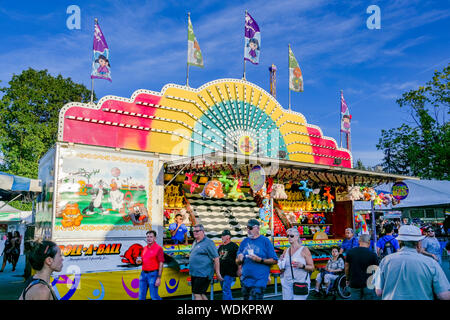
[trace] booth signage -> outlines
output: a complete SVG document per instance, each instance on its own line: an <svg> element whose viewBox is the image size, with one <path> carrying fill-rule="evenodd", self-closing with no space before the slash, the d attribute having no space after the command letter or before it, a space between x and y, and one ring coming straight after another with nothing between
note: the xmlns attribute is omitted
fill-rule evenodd
<svg viewBox="0 0 450 320"><path fill-rule="evenodd" d="M406 183L400 182L396 183L392 186L392 194L395 199L399 200L403 200L407 197L409 193L409 189Z"/></svg>

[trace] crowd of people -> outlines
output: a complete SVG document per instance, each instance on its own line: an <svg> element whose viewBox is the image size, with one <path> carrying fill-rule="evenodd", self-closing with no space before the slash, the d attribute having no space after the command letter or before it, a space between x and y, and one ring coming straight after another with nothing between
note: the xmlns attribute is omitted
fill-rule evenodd
<svg viewBox="0 0 450 320"><path fill-rule="evenodd" d="M270 279L270 267L277 264L280 271L283 300L306 300L311 292L313 296L321 296L320 288L324 286L326 295L338 276L345 274L347 287L350 292L350 299L357 300L381 299L386 300L430 300L437 299L450 300L450 284L442 268L442 258L440 252L440 246L435 237L435 231L431 227L426 229L426 235L416 226L406 223L400 226L395 236L393 224L388 224L383 227L383 234L375 244L369 233L356 237L351 227L345 230L345 238L340 247L331 248L331 256L325 268L320 270L312 286L311 273L316 270L310 250L303 245L297 228L287 229L288 248L278 257L271 241L260 233L260 221L251 218L247 224L247 237L238 245L231 241L231 234L229 230L222 231L222 243L217 249L214 242L207 237L203 225L199 224L193 226L194 241L189 254L189 271L191 279L192 296L194 300L207 300L207 291L213 282L214 273L222 288L222 300L233 300L233 293L231 289L237 278L240 278L242 296L244 300L262 300ZM19 299L57 299L50 284L51 273L61 271L63 259L59 248L54 242L45 241L35 245L29 255L30 264L36 272L34 276L29 278ZM161 300L158 291L163 273L164 257L163 248L156 243L157 231L151 230L146 233L146 244L141 255L135 262L143 267L139 280L139 299L146 300L148 292L152 300ZM12 234L10 242L5 250L15 246ZM178 238L181 243L185 241L184 234ZM174 235L178 232L175 225Z"/></svg>

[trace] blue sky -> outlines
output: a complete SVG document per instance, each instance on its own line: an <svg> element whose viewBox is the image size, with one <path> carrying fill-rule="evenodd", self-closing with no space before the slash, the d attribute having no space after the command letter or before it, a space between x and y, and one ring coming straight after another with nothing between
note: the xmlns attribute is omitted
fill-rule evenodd
<svg viewBox="0 0 450 320"><path fill-rule="evenodd" d="M291 94L292 108L306 117L308 123L320 126L325 136L334 138L339 144L340 92L341 88L352 114L352 151L354 160L361 159L365 165L373 166L381 162L383 154L375 148L383 129L393 128L411 120L407 111L399 108L395 101L405 92L417 88L430 80L435 70L442 70L450 61L450 6L448 1L409 0L384 1L268 0L242 1L192 1L170 0L136 1L1 1L0 8L0 86L5 86L12 76L29 67L48 70L53 75L61 74L83 84L90 88L90 80L94 18L96 17L109 45L113 83L96 79L94 88L98 98L108 95L130 97L135 90L144 89L159 91L167 83L186 84L187 12L191 12L191 21L204 58L205 68L190 67L190 87L198 87L209 81L222 78L242 78L243 56L244 11L248 11L259 24L261 31L261 52L260 65L256 66L247 63L246 79L269 91L269 67L273 62L277 67L277 99L286 109L288 105L288 44L290 44L303 72L305 92ZM79 5L81 12L81 30L69 30L65 24L69 16L66 12L68 5ZM381 29L368 30L366 22L370 15L366 12L367 6L379 5L381 12Z"/></svg>

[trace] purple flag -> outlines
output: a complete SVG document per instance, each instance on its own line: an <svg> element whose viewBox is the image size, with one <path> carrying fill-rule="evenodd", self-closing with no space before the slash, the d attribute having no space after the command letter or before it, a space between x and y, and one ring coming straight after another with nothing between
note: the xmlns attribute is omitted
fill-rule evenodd
<svg viewBox="0 0 450 320"><path fill-rule="evenodd" d="M351 116L347 105L343 95L343 93L341 90L341 132L343 132L347 134L350 134L350 122L352 118L352 116Z"/></svg>
<svg viewBox="0 0 450 320"><path fill-rule="evenodd" d="M258 25L254 19L246 11L245 22L245 37L244 56L244 60L249 61L254 64L259 64L260 49L261 41L260 30Z"/></svg>
<svg viewBox="0 0 450 320"><path fill-rule="evenodd" d="M109 57L109 49L104 36L96 20L95 26L93 46L93 50L94 54L92 68L91 79L103 79L107 80L112 81L111 76Z"/></svg>

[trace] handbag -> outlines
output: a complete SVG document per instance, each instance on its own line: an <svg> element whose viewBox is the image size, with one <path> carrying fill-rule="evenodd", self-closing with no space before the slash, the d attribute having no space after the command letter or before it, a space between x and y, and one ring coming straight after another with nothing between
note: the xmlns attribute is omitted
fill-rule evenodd
<svg viewBox="0 0 450 320"><path fill-rule="evenodd" d="M293 294L296 295L308 295L309 291L309 286L307 282L306 282L308 275L308 273L306 276L304 282L296 282L294 277L292 265L291 256L291 248L289 248L290 265L291 269L292 277L294 281L293 286Z"/></svg>

